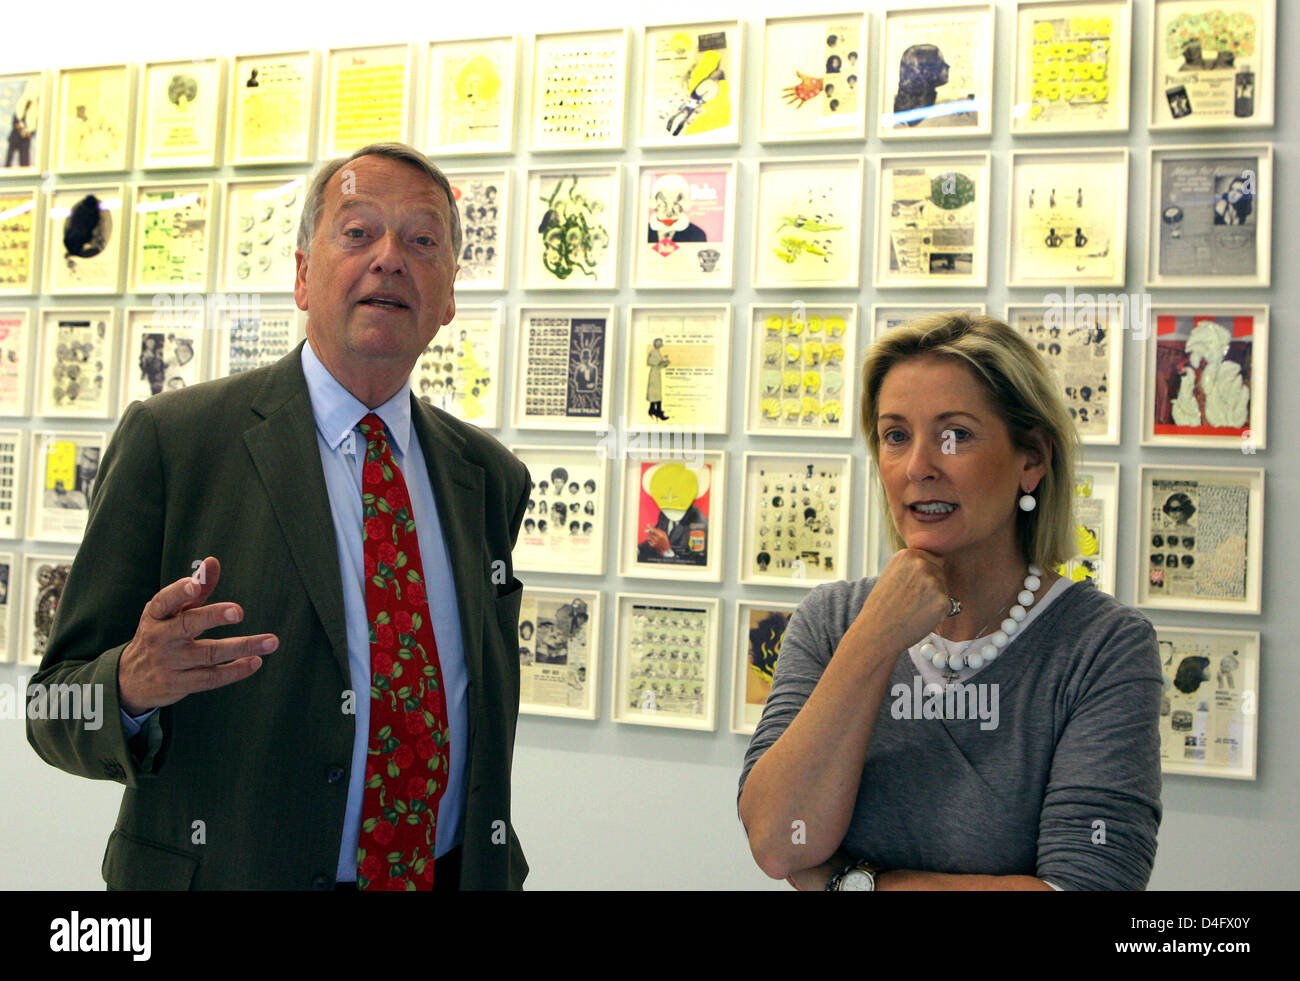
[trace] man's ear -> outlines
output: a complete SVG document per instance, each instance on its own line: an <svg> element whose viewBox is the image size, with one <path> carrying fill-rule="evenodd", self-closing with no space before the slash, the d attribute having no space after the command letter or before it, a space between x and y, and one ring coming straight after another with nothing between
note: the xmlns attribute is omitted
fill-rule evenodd
<svg viewBox="0 0 1300 981"><path fill-rule="evenodd" d="M302 249L296 249L295 254L296 270L294 288L294 296L297 307L304 311L308 311L307 286L308 258Z"/></svg>

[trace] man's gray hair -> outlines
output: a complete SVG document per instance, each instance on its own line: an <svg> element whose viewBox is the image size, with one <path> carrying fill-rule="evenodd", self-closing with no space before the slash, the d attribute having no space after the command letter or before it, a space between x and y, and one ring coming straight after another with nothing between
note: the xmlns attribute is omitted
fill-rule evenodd
<svg viewBox="0 0 1300 981"><path fill-rule="evenodd" d="M453 261L458 263L462 245L462 233L458 207L448 179L439 168L413 147L399 142L374 143L357 150L348 157L332 159L323 164L314 177L306 195L300 219L297 245L308 256L320 216L324 208L325 188L331 178L346 165L359 157L374 155L409 164L423 171L447 196L452 235Z"/></svg>

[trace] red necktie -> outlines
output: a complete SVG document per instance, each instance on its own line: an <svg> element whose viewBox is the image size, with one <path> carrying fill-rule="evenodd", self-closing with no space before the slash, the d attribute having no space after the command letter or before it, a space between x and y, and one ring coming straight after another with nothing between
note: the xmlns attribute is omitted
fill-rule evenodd
<svg viewBox="0 0 1300 981"><path fill-rule="evenodd" d="M449 727L438 654L428 607L421 558L406 483L391 454L382 420L371 412L358 425L367 440L362 486L366 604L371 649L370 730L358 851L358 889L379 890L432 889L434 878L437 814L449 775Z"/></svg>

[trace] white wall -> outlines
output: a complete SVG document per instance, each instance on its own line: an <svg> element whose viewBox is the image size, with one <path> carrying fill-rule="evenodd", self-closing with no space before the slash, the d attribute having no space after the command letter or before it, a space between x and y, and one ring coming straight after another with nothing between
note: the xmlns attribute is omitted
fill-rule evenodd
<svg viewBox="0 0 1300 981"><path fill-rule="evenodd" d="M521 717L515 764L515 821L533 870L529 888L777 888L753 866L735 812L736 780L747 739L725 731L737 599L792 600L789 590L737 586L739 528L734 520L727 534L726 583L714 588L684 584L530 575L533 585L602 588L609 613L617 589L722 595L724 604L719 732L703 733L618 725L610 721L607 688L598 722ZM1138 445L1141 375L1140 344L1131 340L1125 349L1123 445L1090 449L1089 459L1122 463L1119 598L1131 602L1138 463L1258 466L1266 469L1263 617L1155 613L1156 623L1260 630L1263 636L1258 779L1252 782L1166 777L1164 811L1153 889L1293 888L1300 879L1295 841L1300 829L1300 774L1286 706L1300 704L1300 675L1289 639L1300 632L1297 592L1289 567L1300 526L1300 474L1291 426L1300 414L1294 312L1300 305L1293 236L1274 235L1273 289L1218 292L1205 300L1271 303L1270 449L1247 460L1222 451L1142 450ZM29 4L6 12L8 44L2 70L378 42L618 25L611 4L577 0L561 7L518 2L456 6L454 16L439 15L437 6L411 5L380 19L364 4L333 2L306 7L237 0L212 5L209 15L171 4L134 2L115 8L74 0L60 5L56 25L48 8ZM120 797L118 785L80 780L47 767L29 749L19 720L0 720L0 888L102 888L99 865ZM1128 288L1141 290L1150 53L1149 1L1136 0L1132 131L1127 137L1061 138L1064 145L1128 145L1132 151ZM989 290L952 292L953 301L984 301L1000 316L1007 301L1042 302L1023 289L1011 294L1004 284L1006 186L1012 141L1006 129L1010 79L997 76L992 140L961 140L959 149L991 149L994 156ZM1295 62L1281 43L1275 128L1208 135L1206 143L1271 140L1275 145L1275 222L1289 234L1298 129ZM628 26L739 15L747 18L746 72L757 77L762 16L807 12L792 3L666 2L619 6ZM820 152L797 147L762 150L753 139L758 115L751 103L744 108L737 289L731 294L700 294L699 301L730 301L739 312L758 298L748 286L750 199L757 159ZM731 436L706 438L706 447L728 449L733 487L745 449L790 447L742 435L743 353L731 374ZM1011 64L1014 2L997 0L997 67ZM864 482L859 464L854 487L853 570L859 568L864 542ZM1295 3L1279 0L1278 38L1293 38L1300 25ZM866 455L860 441L811 441L806 450ZM826 301L858 301L864 326L873 290L826 292ZM865 151L873 162L883 144L874 138L861 144L837 144L826 153ZM612 670L613 617L604 617L605 682ZM572 443L571 435L529 433L518 437L528 443ZM0 664L0 683L16 684L33 670ZM1156 298L1179 303L1202 299L1195 290L1168 290ZM889 302L931 301L924 291L890 291ZM863 248L863 281L869 283L873 252L869 233ZM873 50L879 50L880 3L872 2ZM633 149L592 159L638 161L643 153ZM875 199L875 167L869 167L866 201ZM1197 136L1177 133L1156 143L1194 142ZM504 297L511 311L524 297L517 289ZM613 302L632 303L639 297L624 288ZM509 163L527 166L531 157L521 151ZM508 427L499 434L506 443L517 438Z"/></svg>

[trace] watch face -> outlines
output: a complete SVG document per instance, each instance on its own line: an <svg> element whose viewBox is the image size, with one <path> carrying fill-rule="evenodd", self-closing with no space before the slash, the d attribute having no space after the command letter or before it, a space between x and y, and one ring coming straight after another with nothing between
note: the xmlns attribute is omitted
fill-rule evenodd
<svg viewBox="0 0 1300 981"><path fill-rule="evenodd" d="M839 891L874 891L874 879L870 874L859 869L853 869L844 875L839 886Z"/></svg>

